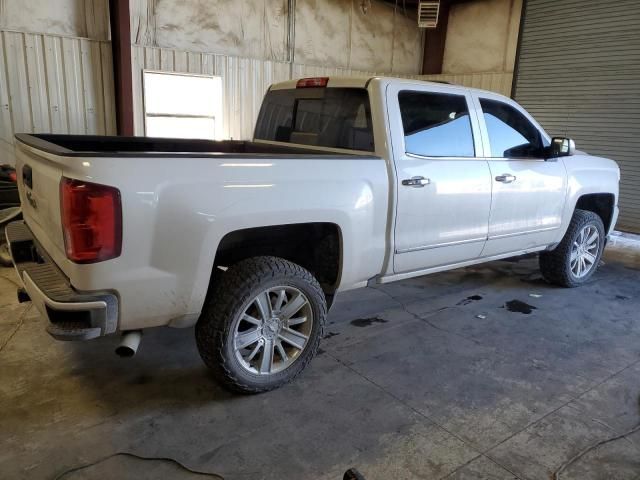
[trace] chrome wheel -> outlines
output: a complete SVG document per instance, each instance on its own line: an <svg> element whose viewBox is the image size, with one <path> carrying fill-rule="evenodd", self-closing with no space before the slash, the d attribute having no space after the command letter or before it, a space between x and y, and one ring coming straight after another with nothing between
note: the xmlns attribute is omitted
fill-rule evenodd
<svg viewBox="0 0 640 480"><path fill-rule="evenodd" d="M600 236L597 227L593 225L587 225L579 233L572 244L570 260L570 267L573 275L577 278L581 278L587 275L594 267L597 260L600 247Z"/></svg>
<svg viewBox="0 0 640 480"><path fill-rule="evenodd" d="M303 292L293 286L278 286L263 291L256 296L232 325L233 339L233 348L237 359L244 369L254 374L267 375L282 371L288 367L296 360L306 347L312 330L314 318L310 302Z"/></svg>

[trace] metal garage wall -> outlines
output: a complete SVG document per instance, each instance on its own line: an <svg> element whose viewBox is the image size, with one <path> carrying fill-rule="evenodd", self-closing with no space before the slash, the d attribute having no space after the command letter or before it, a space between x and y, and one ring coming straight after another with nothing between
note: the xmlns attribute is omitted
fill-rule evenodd
<svg viewBox="0 0 640 480"><path fill-rule="evenodd" d="M110 42L63 36L26 33L0 30L0 123L0 163L14 163L14 133L49 132L60 133L115 134L114 93Z"/></svg>
<svg viewBox="0 0 640 480"><path fill-rule="evenodd" d="M375 72L368 72L337 68L329 68L294 64L292 69L289 63L266 60L251 59L208 53L188 52L171 49L138 46L134 46L132 52L133 89L134 105L134 126L136 135L144 135L144 115L142 75L144 70L217 75L223 78L223 136L227 138L242 139L252 138L254 125L265 92L270 84L290 79L291 72L293 77L342 75L347 76L358 75L373 76Z"/></svg>
<svg viewBox="0 0 640 480"><path fill-rule="evenodd" d="M528 109L552 135L566 135L574 138L579 149L615 159L621 167L620 217L618 227L623 230L640 232L640 3L636 0L624 0L604 2L597 0L527 0L522 29L514 97Z"/></svg>

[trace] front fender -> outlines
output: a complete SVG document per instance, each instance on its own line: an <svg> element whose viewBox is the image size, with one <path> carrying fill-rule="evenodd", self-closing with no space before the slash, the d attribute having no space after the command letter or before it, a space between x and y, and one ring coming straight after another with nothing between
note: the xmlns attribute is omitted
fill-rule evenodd
<svg viewBox="0 0 640 480"><path fill-rule="evenodd" d="M618 206L620 171L618 166L614 160L582 154L577 154L563 159L567 171L568 179L567 195L560 232L556 242L559 243L565 235L579 199L585 195L606 193L613 195L614 201L610 231L614 228L618 212Z"/></svg>

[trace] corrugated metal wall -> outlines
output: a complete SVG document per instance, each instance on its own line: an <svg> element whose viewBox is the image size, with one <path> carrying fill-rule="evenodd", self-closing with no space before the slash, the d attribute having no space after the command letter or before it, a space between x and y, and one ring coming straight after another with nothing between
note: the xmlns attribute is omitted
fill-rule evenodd
<svg viewBox="0 0 640 480"><path fill-rule="evenodd" d="M109 42L78 38L7 31L0 30L0 66L0 163L14 163L13 150L14 133L44 132L90 134L115 134L114 94L111 46Z"/></svg>
<svg viewBox="0 0 640 480"><path fill-rule="evenodd" d="M528 0L523 26L516 82L515 99L525 106L552 135L565 135L574 138L579 149L616 160L621 168L620 216L618 228L640 233L640 3L636 0L620 0L612 3L593 0Z"/></svg>

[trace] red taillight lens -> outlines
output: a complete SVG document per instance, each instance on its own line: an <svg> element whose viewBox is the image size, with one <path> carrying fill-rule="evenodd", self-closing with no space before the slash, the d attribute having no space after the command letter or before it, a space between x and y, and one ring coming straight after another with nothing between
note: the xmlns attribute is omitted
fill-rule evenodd
<svg viewBox="0 0 640 480"><path fill-rule="evenodd" d="M122 238L122 210L119 190L112 187L71 179L63 178L60 187L61 193L62 223L67 257L77 263L92 263L107 260L119 256L121 252Z"/></svg>
<svg viewBox="0 0 640 480"><path fill-rule="evenodd" d="M297 88L320 87L326 87L329 81L329 77L315 77L313 78L304 78L299 80L296 84Z"/></svg>
<svg viewBox="0 0 640 480"><path fill-rule="evenodd" d="M9 173L9 178L11 182L17 182L17 176L15 171L13 171Z"/></svg>

